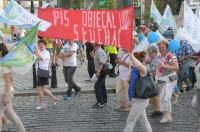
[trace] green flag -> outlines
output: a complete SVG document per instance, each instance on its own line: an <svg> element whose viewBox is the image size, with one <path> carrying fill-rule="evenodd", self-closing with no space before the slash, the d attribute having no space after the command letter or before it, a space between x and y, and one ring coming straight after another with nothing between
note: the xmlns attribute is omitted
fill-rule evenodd
<svg viewBox="0 0 200 132"><path fill-rule="evenodd" d="M0 61L0 65L4 66L21 67L25 66L27 63L31 63L35 61L35 56L34 54L35 48L37 41L37 37L38 27L39 23L29 31L23 38L19 40L14 48L9 51L9 53L4 56Z"/></svg>

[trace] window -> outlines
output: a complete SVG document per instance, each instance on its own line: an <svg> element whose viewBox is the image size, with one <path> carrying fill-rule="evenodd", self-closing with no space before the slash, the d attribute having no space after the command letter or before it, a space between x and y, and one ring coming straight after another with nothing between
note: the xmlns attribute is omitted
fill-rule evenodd
<svg viewBox="0 0 200 132"><path fill-rule="evenodd" d="M140 7L140 0L133 0L133 6L136 7Z"/></svg>

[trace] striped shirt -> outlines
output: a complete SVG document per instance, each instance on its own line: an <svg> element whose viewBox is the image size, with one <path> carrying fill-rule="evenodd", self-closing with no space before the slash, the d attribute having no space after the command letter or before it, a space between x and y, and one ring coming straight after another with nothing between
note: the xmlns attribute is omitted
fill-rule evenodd
<svg viewBox="0 0 200 132"><path fill-rule="evenodd" d="M107 56L103 49L100 47L95 51L94 60L95 71L98 71L99 68L101 63L108 61L107 60Z"/></svg>

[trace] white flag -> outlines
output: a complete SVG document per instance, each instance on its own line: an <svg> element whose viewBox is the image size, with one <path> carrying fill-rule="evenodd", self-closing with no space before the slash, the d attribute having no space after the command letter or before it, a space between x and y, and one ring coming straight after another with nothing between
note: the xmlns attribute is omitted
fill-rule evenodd
<svg viewBox="0 0 200 132"><path fill-rule="evenodd" d="M154 22L158 24L160 32L162 33L170 27L167 25L162 24L161 22L162 18L163 18L158 10L155 5L153 0L152 1L151 5L150 18L153 18Z"/></svg>
<svg viewBox="0 0 200 132"><path fill-rule="evenodd" d="M188 42L197 53L200 49L200 45L199 41L197 41L194 39L193 38L191 35L191 33L190 33L185 29L181 27L180 27L177 32L176 37L175 35L175 39L182 40L187 40Z"/></svg>
<svg viewBox="0 0 200 132"><path fill-rule="evenodd" d="M186 1L184 1L184 17L183 24L183 28L188 31L191 36L195 41L200 42L200 19L196 16L188 5Z"/></svg>
<svg viewBox="0 0 200 132"><path fill-rule="evenodd" d="M167 25L171 27L176 34L177 30L177 26L174 18L170 8L169 5L167 5L163 15L163 17L161 21L162 24Z"/></svg>
<svg viewBox="0 0 200 132"><path fill-rule="evenodd" d="M147 37L146 37L141 41L140 42L133 50L133 52L147 51L146 50L148 49L149 43L147 39Z"/></svg>

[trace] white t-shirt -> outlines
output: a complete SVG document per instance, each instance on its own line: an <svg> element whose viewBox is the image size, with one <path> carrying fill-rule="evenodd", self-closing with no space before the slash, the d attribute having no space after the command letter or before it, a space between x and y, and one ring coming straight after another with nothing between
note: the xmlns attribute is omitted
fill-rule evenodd
<svg viewBox="0 0 200 132"><path fill-rule="evenodd" d="M19 33L18 31L19 35L19 37L22 38L25 36L25 32L27 32L23 29L19 29Z"/></svg>
<svg viewBox="0 0 200 132"><path fill-rule="evenodd" d="M1 30L0 31L0 43L2 43L3 34Z"/></svg>
<svg viewBox="0 0 200 132"><path fill-rule="evenodd" d="M75 43L74 43L71 45L67 44L63 46L63 49L61 51L62 54L66 54L70 52L71 51L75 51L76 52L78 48L77 44ZM63 65L66 66L77 66L76 55L76 53L73 54L73 55L67 58L66 59Z"/></svg>
<svg viewBox="0 0 200 132"><path fill-rule="evenodd" d="M0 66L0 94L5 94L6 84L6 82L4 78L4 74L8 73L12 71L11 67L6 67ZM15 90L13 88L11 85L11 92Z"/></svg>
<svg viewBox="0 0 200 132"><path fill-rule="evenodd" d="M119 79L123 80L127 80L128 78L129 72L129 68L123 65L119 65ZM131 63L130 62L129 54L131 53L124 54L126 53L122 54L121 60L123 60L127 63Z"/></svg>
<svg viewBox="0 0 200 132"><path fill-rule="evenodd" d="M37 61L36 66L36 70L38 66L38 62L39 64L39 68L44 70L48 70L48 68L50 60L50 53L46 50L42 51L41 50L40 54L43 59L44 60L41 60Z"/></svg>

